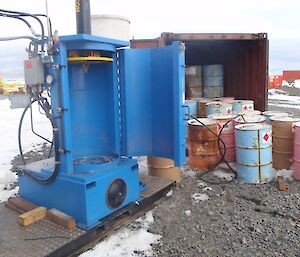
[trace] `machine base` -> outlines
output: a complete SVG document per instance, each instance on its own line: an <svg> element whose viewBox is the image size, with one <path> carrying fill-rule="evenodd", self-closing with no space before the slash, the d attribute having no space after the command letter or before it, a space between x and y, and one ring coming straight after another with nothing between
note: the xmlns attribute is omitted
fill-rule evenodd
<svg viewBox="0 0 300 257"><path fill-rule="evenodd" d="M139 205L134 205L121 215L117 217L111 217L100 225L88 231L77 228L70 230L64 228L52 222L47 218L38 221L25 228L18 225L18 214L6 207L4 203L0 203L0 229L1 247L0 256L9 256L13 257L26 256L36 257L49 256L76 256L82 252L91 248L97 243L117 230L126 226L145 213L157 205L159 199L163 200L167 192L175 186L175 181L170 181L165 179L143 175L139 179L148 186L146 190L141 193L142 198Z"/></svg>
<svg viewBox="0 0 300 257"><path fill-rule="evenodd" d="M21 197L39 206L43 206L49 209L55 208L75 218L77 222L77 226L84 229L90 229L100 224L104 218L115 213L117 215L123 212L133 204L140 200L140 184L138 174L138 166L136 160L127 158L113 161L110 165L105 164L104 168L99 169L88 172L65 174L60 171L54 181L49 184L41 185L28 176L23 173L25 169L45 177L53 172L54 160L44 160L36 162L23 166L18 169L20 192Z"/></svg>

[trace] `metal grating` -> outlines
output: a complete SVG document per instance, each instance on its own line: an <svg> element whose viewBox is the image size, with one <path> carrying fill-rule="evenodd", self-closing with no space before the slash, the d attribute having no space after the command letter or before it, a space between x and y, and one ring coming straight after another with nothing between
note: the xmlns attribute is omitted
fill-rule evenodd
<svg viewBox="0 0 300 257"><path fill-rule="evenodd" d="M83 236L88 235L88 232L77 228L70 230L64 228L52 222L46 218L32 224L27 227L22 227L18 225L18 214L11 210L5 207L5 203L0 203L0 257L16 257L25 256L36 257L47 256L56 250L66 246L74 240L76 240ZM157 193L175 183L173 181L146 175L141 175L140 179L142 182L147 184L148 188L142 192L142 196L144 199L148 199Z"/></svg>
<svg viewBox="0 0 300 257"><path fill-rule="evenodd" d="M155 176L144 175L140 175L140 179L143 183L147 184L148 188L140 194L144 198L148 198L167 187L175 183L176 182L167 179L155 177Z"/></svg>
<svg viewBox="0 0 300 257"><path fill-rule="evenodd" d="M76 228L71 231L53 223L46 218L35 223L27 227L22 227L18 225L18 214L5 207L4 203L0 203L0 229L1 227L0 236L0 257L9 257L30 256L32 257L45 256L76 238L85 233L83 230Z"/></svg>

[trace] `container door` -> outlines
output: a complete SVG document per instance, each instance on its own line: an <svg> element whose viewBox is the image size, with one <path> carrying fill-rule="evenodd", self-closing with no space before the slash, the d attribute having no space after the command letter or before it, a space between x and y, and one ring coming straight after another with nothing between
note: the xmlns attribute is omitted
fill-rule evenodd
<svg viewBox="0 0 300 257"><path fill-rule="evenodd" d="M176 166L181 166L185 160L185 146L184 99L184 53L185 47L183 43L175 42L172 45L158 48L130 49L125 49L119 50L119 68L121 109L120 107L121 121L121 154L128 157L135 156L153 156L169 158L174 160Z"/></svg>

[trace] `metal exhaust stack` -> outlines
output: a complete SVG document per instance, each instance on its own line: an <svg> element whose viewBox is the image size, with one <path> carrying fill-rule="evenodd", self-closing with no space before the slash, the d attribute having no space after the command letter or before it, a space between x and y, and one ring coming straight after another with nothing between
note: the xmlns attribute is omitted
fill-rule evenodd
<svg viewBox="0 0 300 257"><path fill-rule="evenodd" d="M76 14L76 20L77 30L77 34L91 34L91 24L90 5L90 1L88 0L75 0Z"/></svg>

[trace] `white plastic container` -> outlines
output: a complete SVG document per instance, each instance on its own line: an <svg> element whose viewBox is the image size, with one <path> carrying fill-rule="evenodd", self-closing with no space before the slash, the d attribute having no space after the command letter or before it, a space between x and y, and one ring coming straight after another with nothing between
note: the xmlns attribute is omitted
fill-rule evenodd
<svg viewBox="0 0 300 257"><path fill-rule="evenodd" d="M91 17L91 21L92 35L103 37L116 39L125 41L129 41L130 39L130 22L128 18L122 16L112 15L92 15Z"/></svg>

